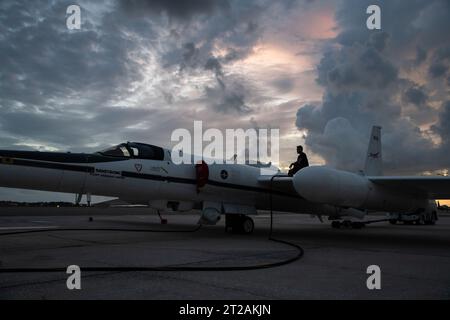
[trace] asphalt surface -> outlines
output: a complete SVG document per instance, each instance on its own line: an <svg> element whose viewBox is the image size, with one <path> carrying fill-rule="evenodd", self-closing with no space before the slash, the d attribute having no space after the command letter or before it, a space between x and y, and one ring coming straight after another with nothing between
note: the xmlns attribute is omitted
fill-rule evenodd
<svg viewBox="0 0 450 320"><path fill-rule="evenodd" d="M206 226L195 232L187 233L147 233L88 231L73 231L0 236L0 268L41 267L65 267L75 264L81 267L81 290L67 290L66 283L68 275L64 273L0 273L0 299L259 299L450 299L450 217L442 217L435 226L394 225L384 222L370 225L361 230L345 229L332 229L327 221L323 224L307 215L278 214L275 218L275 237L302 245L305 251L304 258L291 264L275 268L249 271L213 272L83 272L83 267L129 266L237 266L269 263L289 258L297 254L293 248L267 240L270 216L263 214L254 217L256 230L252 235L225 234L222 220L217 226ZM173 230L189 230L194 229L199 215L191 213L166 215L169 224L161 225L157 216L146 208L0 208L0 233L48 228L111 228ZM381 290L369 290L365 284L369 275L365 272L369 265L378 265L381 269Z"/></svg>

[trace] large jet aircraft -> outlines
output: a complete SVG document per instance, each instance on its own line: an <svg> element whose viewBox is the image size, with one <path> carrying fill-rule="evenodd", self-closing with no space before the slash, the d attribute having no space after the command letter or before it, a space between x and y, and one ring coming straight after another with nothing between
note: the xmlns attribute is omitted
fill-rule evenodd
<svg viewBox="0 0 450 320"><path fill-rule="evenodd" d="M437 219L435 199L450 199L450 178L430 176L382 176L381 137L381 128L375 126L372 130L364 171L357 173L346 172L323 166L314 166L303 168L292 177L281 173L271 176L262 175L259 166L234 164L174 164L171 159L170 150L144 143L128 142L92 154L27 151L14 151L0 150L0 186L70 193L116 197L129 203L144 204L159 210L187 211L195 208L201 210L200 223L214 224L220 219L220 215L225 215L227 227L231 227L236 232L251 233L255 226L249 215L257 214L257 210L269 210L327 216L336 224L345 217L363 218L367 212L376 211L410 214L425 213L425 223L432 224Z"/></svg>

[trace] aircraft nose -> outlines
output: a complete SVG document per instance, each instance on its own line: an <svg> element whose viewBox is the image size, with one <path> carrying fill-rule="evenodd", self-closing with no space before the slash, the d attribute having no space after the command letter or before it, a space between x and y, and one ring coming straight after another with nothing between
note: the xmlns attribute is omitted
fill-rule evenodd
<svg viewBox="0 0 450 320"><path fill-rule="evenodd" d="M11 157L11 151L5 150L0 150L0 163L4 163L8 161Z"/></svg>
<svg viewBox="0 0 450 320"><path fill-rule="evenodd" d="M14 184L14 174L12 170L12 166L10 165L12 162L9 151L5 150L0 150L0 186L2 187L6 187L13 186Z"/></svg>
<svg viewBox="0 0 450 320"><path fill-rule="evenodd" d="M35 159L39 156L40 152L36 151L31 151L11 150L0 150L0 164L11 164L15 163L16 159L22 159L31 160Z"/></svg>
<svg viewBox="0 0 450 320"><path fill-rule="evenodd" d="M21 152L22 151L4 150L0 150L0 157L1 163L8 163L10 162L12 158L16 158Z"/></svg>

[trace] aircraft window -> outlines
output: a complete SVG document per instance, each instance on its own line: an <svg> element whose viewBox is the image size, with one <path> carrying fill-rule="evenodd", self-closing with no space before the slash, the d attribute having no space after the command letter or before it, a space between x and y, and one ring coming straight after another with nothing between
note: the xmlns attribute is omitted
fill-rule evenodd
<svg viewBox="0 0 450 320"><path fill-rule="evenodd" d="M137 158L155 160L164 160L164 152L162 148L150 145L133 143L134 144L129 144L129 146L133 151L135 157ZM137 153L133 150L137 149Z"/></svg>
<svg viewBox="0 0 450 320"><path fill-rule="evenodd" d="M127 148L123 145L119 145L100 151L99 153L106 156L121 157L130 157L130 154Z"/></svg>
<svg viewBox="0 0 450 320"><path fill-rule="evenodd" d="M119 148L121 149L121 150L126 157L130 157L130 154L127 148L123 146Z"/></svg>
<svg viewBox="0 0 450 320"><path fill-rule="evenodd" d="M131 149L133 153L134 158L135 157L139 157L139 149L135 147L132 146Z"/></svg>

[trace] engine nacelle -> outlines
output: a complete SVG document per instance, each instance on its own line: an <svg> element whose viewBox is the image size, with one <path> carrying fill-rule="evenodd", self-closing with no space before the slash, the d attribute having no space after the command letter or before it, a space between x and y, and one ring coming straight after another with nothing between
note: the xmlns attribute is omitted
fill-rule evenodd
<svg viewBox="0 0 450 320"><path fill-rule="evenodd" d="M202 213L200 218L198 222L198 224L210 225L214 225L220 220L220 216L222 212L222 204L218 202L210 202L204 201L203 204Z"/></svg>
<svg viewBox="0 0 450 320"><path fill-rule="evenodd" d="M376 185L363 176L349 172L337 170L323 166L312 166L304 168L297 172L293 178L294 187L300 195L310 202L326 204L342 207L347 207L371 210L404 212L416 210L419 208L425 208L428 204L426 199L416 198L410 195Z"/></svg>

